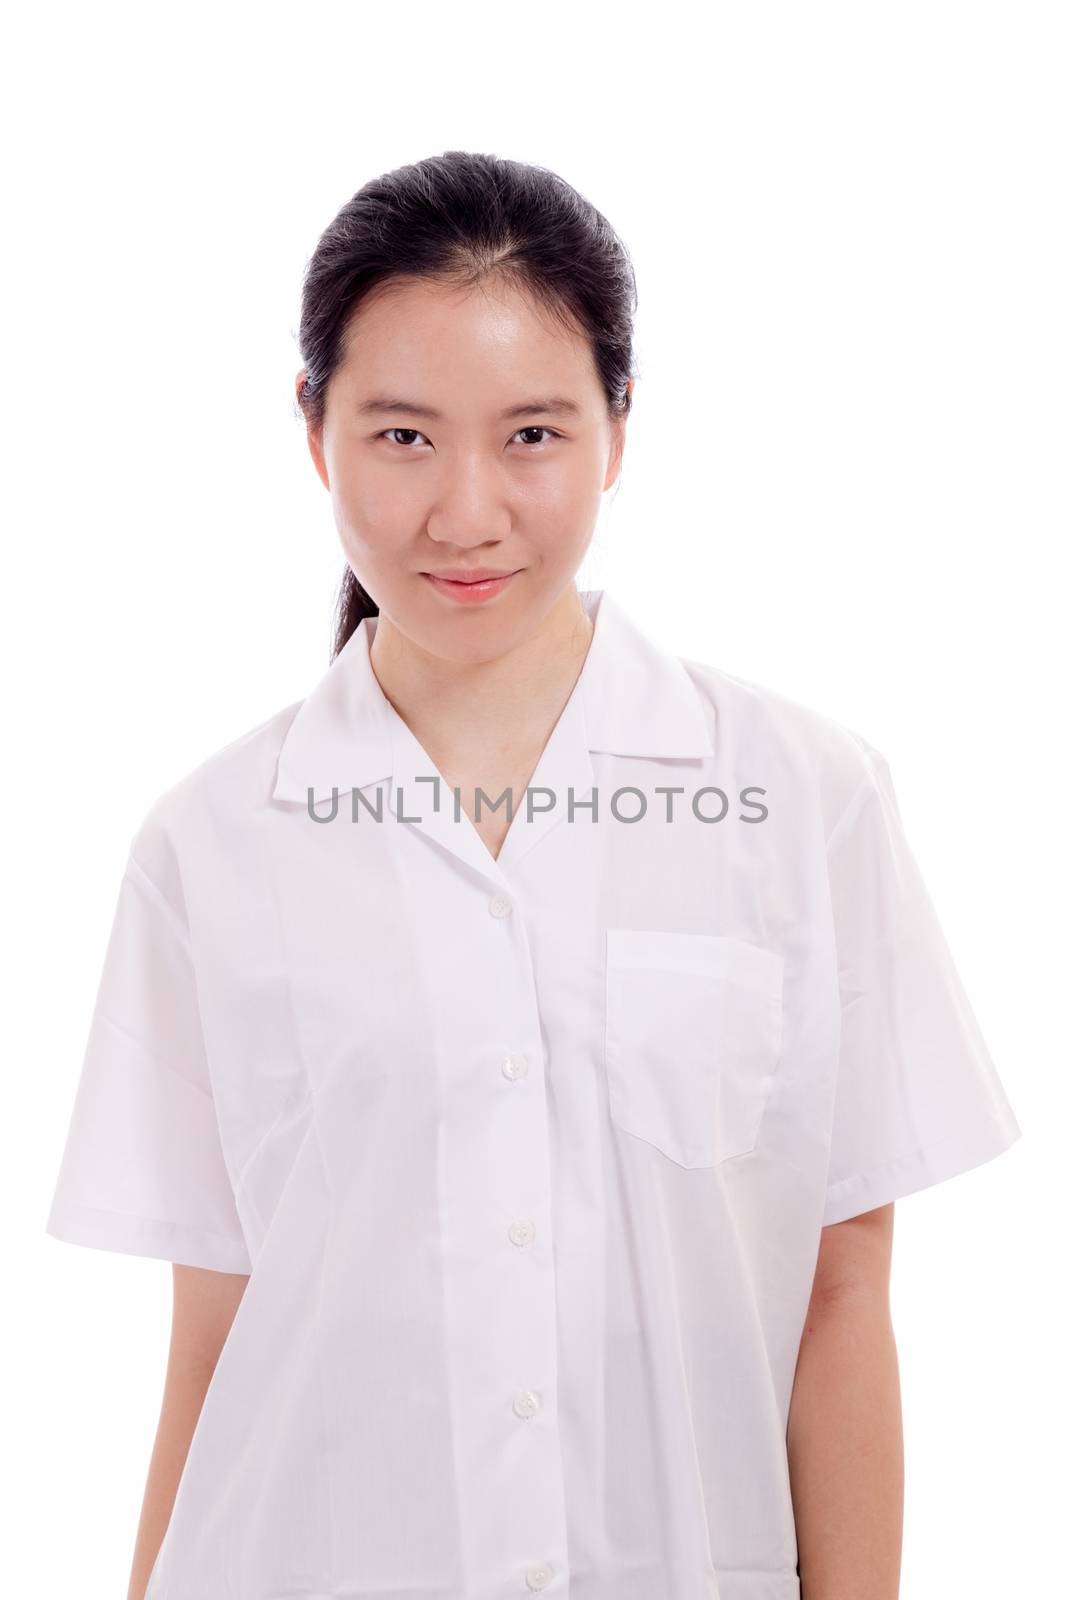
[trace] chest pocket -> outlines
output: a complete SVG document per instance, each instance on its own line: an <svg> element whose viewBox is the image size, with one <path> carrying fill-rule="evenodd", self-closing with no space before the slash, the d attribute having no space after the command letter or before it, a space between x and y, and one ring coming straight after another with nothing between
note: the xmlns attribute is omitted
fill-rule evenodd
<svg viewBox="0 0 1067 1600"><path fill-rule="evenodd" d="M669 931L608 929L606 947L606 1025L605 1060L611 1117L619 1127L648 1142L684 1167L709 1167L754 1148L781 1051L783 957L771 949L729 936Z"/></svg>

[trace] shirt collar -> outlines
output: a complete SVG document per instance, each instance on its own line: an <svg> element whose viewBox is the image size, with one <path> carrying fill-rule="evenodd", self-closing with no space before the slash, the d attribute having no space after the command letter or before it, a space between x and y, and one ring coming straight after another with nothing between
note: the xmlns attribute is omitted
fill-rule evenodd
<svg viewBox="0 0 1067 1600"><path fill-rule="evenodd" d="M592 781L588 755L593 752L668 759L699 759L714 755L714 709L704 702L682 660L652 641L607 590L582 590L579 598L594 621L594 633L579 677L550 742L557 756L567 749L586 758L577 778ZM374 673L369 656L378 618L369 616L360 623L295 714L281 746L272 799L305 803L312 788L316 804L328 799L334 788L341 794L408 771L420 746L386 697ZM419 771L432 770L424 757Z"/></svg>

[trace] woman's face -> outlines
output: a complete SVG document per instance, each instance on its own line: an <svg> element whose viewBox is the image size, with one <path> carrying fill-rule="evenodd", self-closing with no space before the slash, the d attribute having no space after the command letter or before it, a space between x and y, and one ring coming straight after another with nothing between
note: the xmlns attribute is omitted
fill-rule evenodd
<svg viewBox="0 0 1067 1600"><path fill-rule="evenodd" d="M520 291L498 284L465 292L424 280L399 280L381 288L363 303L349 327L345 358L330 381L322 433L308 436L318 475L330 491L338 533L351 568L386 618L418 646L438 656L465 661L489 659L530 634L552 609L572 581L595 529L602 494L617 478L624 444L625 420L610 418L587 338L560 326ZM510 575L489 597L471 601L469 590L447 590L431 576L483 568Z"/></svg>

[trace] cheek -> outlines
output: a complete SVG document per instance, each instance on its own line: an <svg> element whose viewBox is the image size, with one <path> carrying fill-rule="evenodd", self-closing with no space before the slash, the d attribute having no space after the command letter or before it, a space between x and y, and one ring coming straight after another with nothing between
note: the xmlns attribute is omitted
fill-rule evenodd
<svg viewBox="0 0 1067 1600"><path fill-rule="evenodd" d="M330 481L335 520L347 547L362 549L372 553L379 551L386 552L410 530L415 503L412 492L402 481L403 475L381 470L371 461L356 467L349 462L340 464L331 474Z"/></svg>
<svg viewBox="0 0 1067 1600"><path fill-rule="evenodd" d="M558 527L561 522L580 520L592 507L595 512L600 497L600 463L592 459L592 453L573 449L564 456L559 456L539 470L533 470L516 479L516 487L525 511L531 518L543 518L546 523Z"/></svg>

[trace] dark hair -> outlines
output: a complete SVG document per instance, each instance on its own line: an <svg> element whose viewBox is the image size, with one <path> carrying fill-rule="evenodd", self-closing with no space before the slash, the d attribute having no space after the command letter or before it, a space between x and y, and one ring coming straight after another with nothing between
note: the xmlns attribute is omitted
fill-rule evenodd
<svg viewBox="0 0 1067 1600"><path fill-rule="evenodd" d="M629 380L635 368L631 329L637 301L632 264L624 246L602 214L558 175L542 167L485 154L450 150L369 180L343 207L322 234L304 272L298 339L306 376L299 398L299 412L314 429L322 425L329 381L345 356L345 335L352 315L371 290L391 279L420 276L469 288L494 275L526 288L546 310L588 335L611 416L625 416L630 410ZM339 652L364 617L378 615L377 605L347 566L335 608L333 654Z"/></svg>

